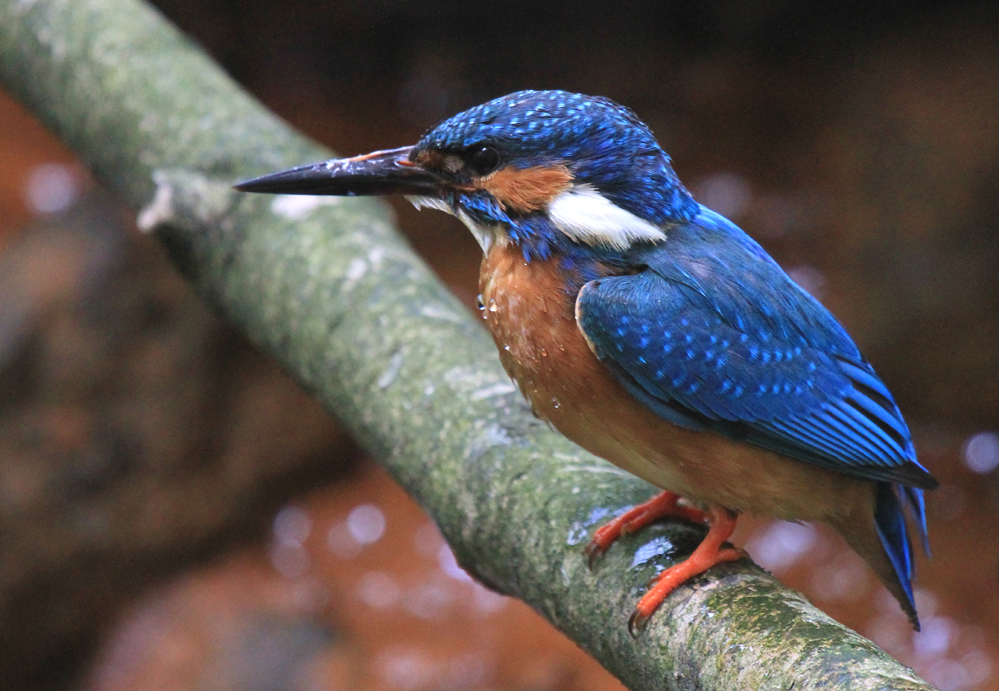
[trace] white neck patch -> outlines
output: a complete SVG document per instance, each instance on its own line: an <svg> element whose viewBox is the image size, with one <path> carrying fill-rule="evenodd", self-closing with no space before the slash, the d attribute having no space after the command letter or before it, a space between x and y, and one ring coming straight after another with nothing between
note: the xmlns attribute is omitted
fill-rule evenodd
<svg viewBox="0 0 999 691"><path fill-rule="evenodd" d="M614 204L589 185L577 185L558 195L548 204L547 213L556 228L572 240L593 246L602 246L617 250L625 250L635 241L661 241L667 237L663 230ZM485 253L493 246L505 244L510 238L499 225L485 226L478 223L460 209L456 211L448 204L439 198L419 196L406 196L417 209L428 208L439 210L455 216L467 226Z"/></svg>
<svg viewBox="0 0 999 691"><path fill-rule="evenodd" d="M443 211L458 218L471 231L484 253L488 253L489 249L496 244L504 244L509 238L500 226L484 226L476 222L469 216L461 210L455 211L451 206L441 199L433 197L413 196L406 197L417 209L428 208Z"/></svg>
<svg viewBox="0 0 999 691"><path fill-rule="evenodd" d="M617 250L626 250L634 241L660 241L666 238L665 231L614 204L589 185L577 185L555 197L548 205L548 215L557 229L573 240L590 245L604 246Z"/></svg>

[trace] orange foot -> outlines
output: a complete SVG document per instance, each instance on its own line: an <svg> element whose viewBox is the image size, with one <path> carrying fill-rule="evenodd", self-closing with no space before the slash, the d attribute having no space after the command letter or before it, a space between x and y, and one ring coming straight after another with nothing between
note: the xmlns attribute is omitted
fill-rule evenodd
<svg viewBox="0 0 999 691"><path fill-rule="evenodd" d="M692 508L678 505L679 496L671 492L665 491L652 499L628 511L597 530L586 551L591 565L620 535L635 531L662 517L677 517L696 522L709 522L709 532L690 557L657 575L651 582L649 591L642 597L629 621L629 630L634 637L643 629L648 619L668 595L684 582L718 564L739 559L746 554L740 549L721 547L735 530L738 515L725 508L713 506L706 512Z"/></svg>
<svg viewBox="0 0 999 691"><path fill-rule="evenodd" d="M585 551L591 568L599 556L609 548L612 543L622 535L635 532L661 518L668 517L675 517L698 523L704 522L708 517L705 512L695 508L678 505L679 495L669 491L664 492L618 516L597 530Z"/></svg>

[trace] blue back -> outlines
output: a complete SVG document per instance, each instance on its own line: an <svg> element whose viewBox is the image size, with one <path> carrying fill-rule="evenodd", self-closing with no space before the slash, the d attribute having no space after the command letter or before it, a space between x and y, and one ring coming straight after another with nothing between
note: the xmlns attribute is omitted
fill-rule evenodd
<svg viewBox="0 0 999 691"><path fill-rule="evenodd" d="M450 206L481 226L502 228L527 261L554 259L567 279L566 292L577 297L578 324L601 360L631 394L664 419L688 428L706 430L772 450L791 458L877 482L875 526L908 601L908 611L916 620L911 587L912 559L903 507L909 507L925 547L926 521L922 490L937 483L916 460L910 432L887 388L832 314L790 279L759 245L726 219L696 203L678 179L652 132L632 111L605 98L555 91L520 91L462 112L428 131L413 150L414 157L431 150L463 159L482 147L494 149L502 166L517 169L565 165L574 187L588 190L664 232L665 241L638 240L627 249L581 244L563 233L543 209L517 214L465 179L442 193Z"/></svg>
<svg viewBox="0 0 999 691"><path fill-rule="evenodd" d="M671 229L665 242L634 247L621 261L641 271L595 280L583 286L578 298L579 325L604 363L634 396L662 417L683 427L710 431L776 451L788 457L879 482L875 520L880 537L912 606L912 558L902 506L910 508L924 546L926 542L926 521L922 490L938 484L916 460L910 432L888 390L834 316L790 279L756 242L720 215L703 208L694 220Z"/></svg>

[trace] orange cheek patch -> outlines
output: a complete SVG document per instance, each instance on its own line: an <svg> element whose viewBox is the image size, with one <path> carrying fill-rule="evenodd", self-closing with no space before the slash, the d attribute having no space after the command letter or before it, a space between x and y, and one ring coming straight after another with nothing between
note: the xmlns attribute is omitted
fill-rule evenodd
<svg viewBox="0 0 999 691"><path fill-rule="evenodd" d="M513 166L506 167L478 181L475 185L487 191L505 208L509 208L519 212L526 213L542 209L556 196L570 188L573 176L564 164L520 169Z"/></svg>

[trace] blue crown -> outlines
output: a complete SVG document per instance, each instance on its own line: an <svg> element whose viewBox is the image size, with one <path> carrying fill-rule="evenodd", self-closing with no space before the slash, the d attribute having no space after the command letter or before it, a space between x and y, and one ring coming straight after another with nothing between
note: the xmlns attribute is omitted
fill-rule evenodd
<svg viewBox="0 0 999 691"><path fill-rule="evenodd" d="M616 204L654 225L688 220L698 213L697 205L683 187L672 169L669 156L662 150L650 129L630 109L603 97L596 97L556 90L548 91L525 90L513 93L467 110L431 128L414 148L414 155L426 150L461 152L486 145L496 148L507 161L519 167L528 167L556 161L568 163L576 182L591 185Z"/></svg>
<svg viewBox="0 0 999 691"><path fill-rule="evenodd" d="M593 97L561 91L540 91L526 90L513 93L467 110L430 129L421 140L418 147L460 151L486 143L506 149L512 147L522 153L572 159L590 142L598 141L607 152L640 151L663 153L651 131L631 110L603 97Z"/></svg>

